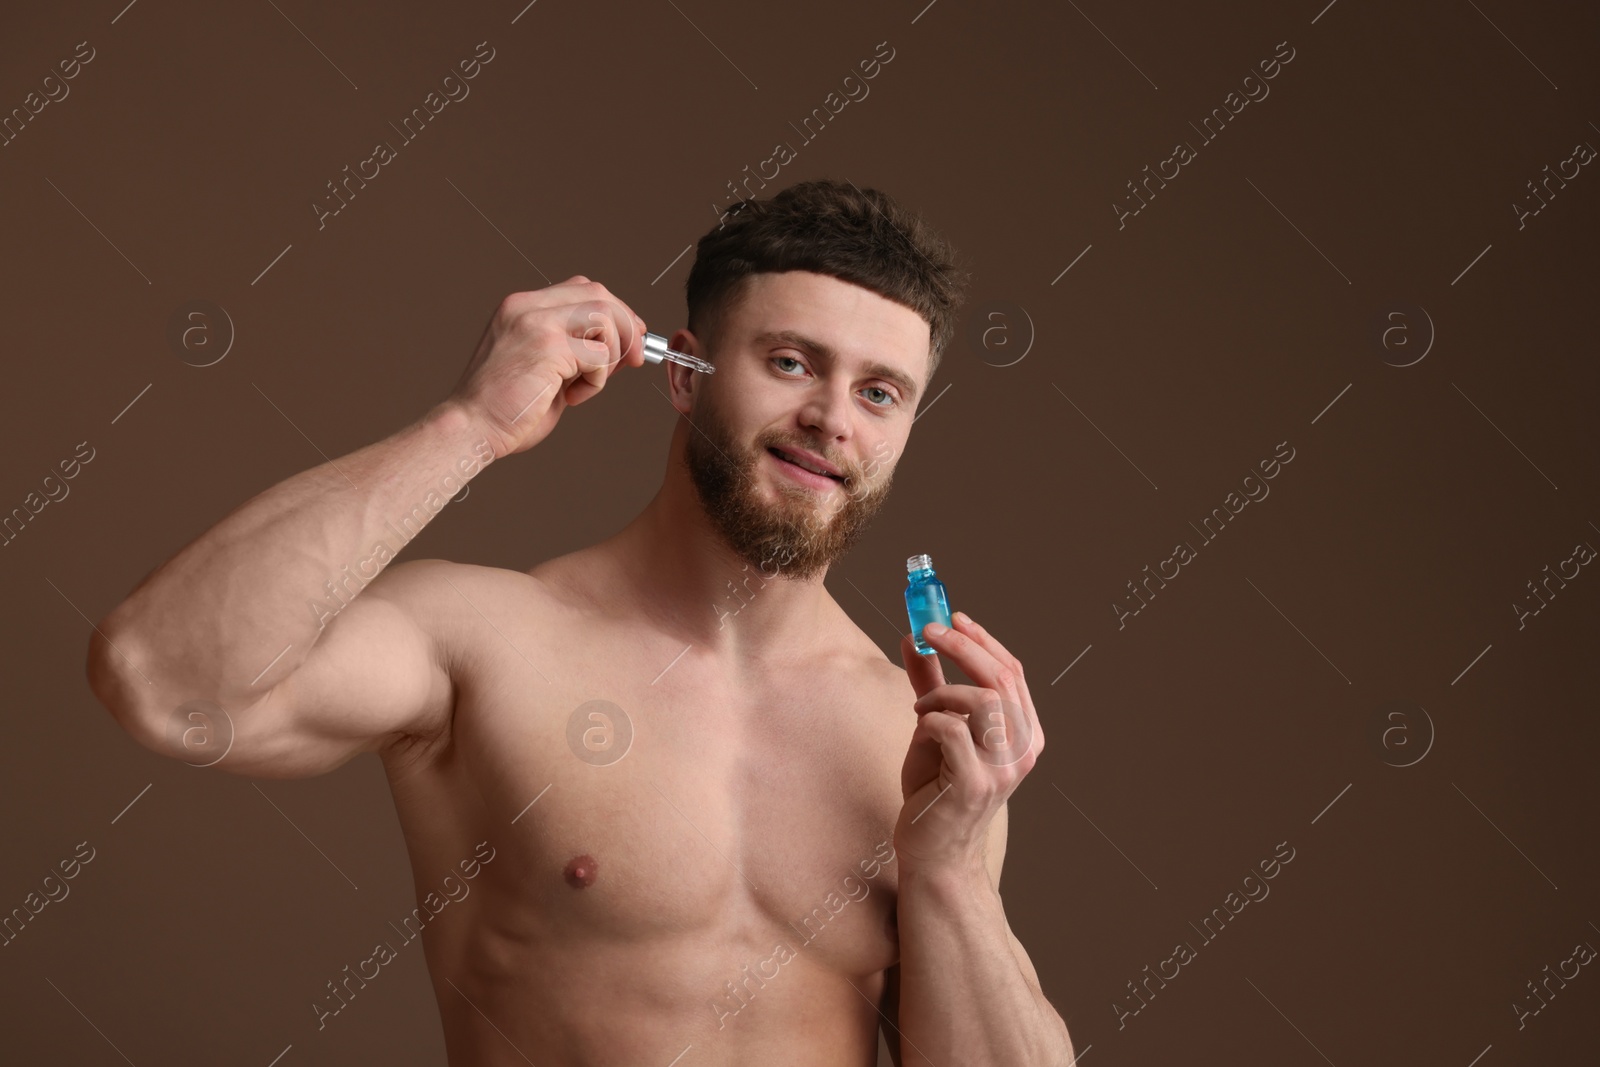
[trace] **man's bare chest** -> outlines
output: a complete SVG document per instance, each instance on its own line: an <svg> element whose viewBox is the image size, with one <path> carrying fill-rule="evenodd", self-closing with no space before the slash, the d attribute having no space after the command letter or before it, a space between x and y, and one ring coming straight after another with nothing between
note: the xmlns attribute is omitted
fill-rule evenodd
<svg viewBox="0 0 1600 1067"><path fill-rule="evenodd" d="M894 921L897 878L892 831L901 808L899 769L915 720L869 661L774 673L733 686L690 648L680 657L642 655L603 641L568 643L536 666L520 655L489 655L459 693L450 746L431 775L438 791L472 810L442 825L477 825L498 851L490 870L501 903L496 922L510 937L554 947L611 942L624 946L703 939L770 968L800 956L843 973L871 974L899 959Z"/></svg>

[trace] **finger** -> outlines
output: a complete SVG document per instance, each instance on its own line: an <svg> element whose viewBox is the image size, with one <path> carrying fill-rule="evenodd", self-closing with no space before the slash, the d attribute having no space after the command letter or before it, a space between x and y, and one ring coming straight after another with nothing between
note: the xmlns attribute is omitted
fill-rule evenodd
<svg viewBox="0 0 1600 1067"><path fill-rule="evenodd" d="M969 684L957 683L945 683L935 687L918 698L912 706L919 716L938 711L968 714L982 710L986 702L992 701L995 695L993 691Z"/></svg>
<svg viewBox="0 0 1600 1067"><path fill-rule="evenodd" d="M900 643L902 657L909 680L915 692L919 698L937 686L945 684L942 669L938 655L923 655L917 652L915 644L910 634L903 634Z"/></svg>
<svg viewBox="0 0 1600 1067"><path fill-rule="evenodd" d="M1006 766L1019 761L1033 746L1035 731L1032 720L1018 702L1002 696L994 690L959 684L949 684L934 689L914 703L913 708L921 717L940 712L962 716L972 738L977 756L983 763L993 766Z"/></svg>
<svg viewBox="0 0 1600 1067"><path fill-rule="evenodd" d="M1023 668L1021 662L1013 655L990 633L963 612L957 611L952 615L956 630L965 635L985 651L999 664L1012 672L1020 686L1023 679Z"/></svg>
<svg viewBox="0 0 1600 1067"><path fill-rule="evenodd" d="M619 340L621 359L624 363L635 366L643 366L645 321L621 300L615 300L618 311Z"/></svg>
<svg viewBox="0 0 1600 1067"><path fill-rule="evenodd" d="M599 392L604 386L614 368L619 365L623 356L622 331L618 318L620 304L614 300L594 298L575 305L570 309L566 328L579 374L568 383L565 391L569 404L580 403Z"/></svg>
<svg viewBox="0 0 1600 1067"><path fill-rule="evenodd" d="M581 355L577 357L580 374L566 382L562 395L565 403L576 406L595 395L603 388L606 372L605 365L599 361L604 357L603 351L596 351L591 355ZM589 342L580 340L577 344L586 346Z"/></svg>
<svg viewBox="0 0 1600 1067"><path fill-rule="evenodd" d="M630 311L631 321L634 327L633 332L627 340L623 349L625 363L632 366L641 367L645 365L644 352L644 335L647 330L644 320Z"/></svg>
<svg viewBox="0 0 1600 1067"><path fill-rule="evenodd" d="M597 284L598 296L589 302L594 305L591 317L604 331L601 337L610 347L609 371L625 362L643 363L643 321L629 307ZM630 361L629 357L636 348L639 358Z"/></svg>
<svg viewBox="0 0 1600 1067"><path fill-rule="evenodd" d="M619 356L621 362L637 366L643 366L645 322L631 308L606 290L606 297L616 306L615 321L618 330Z"/></svg>
<svg viewBox="0 0 1600 1067"><path fill-rule="evenodd" d="M576 313L583 318L588 336L592 339L604 342L606 346L605 358L608 376L624 363L643 367L645 322L630 308L595 282L592 287L599 295L581 304ZM599 350L595 348L596 357L600 356Z"/></svg>
<svg viewBox="0 0 1600 1067"><path fill-rule="evenodd" d="M906 798L939 777L942 769L955 787L972 782L983 772L973 748L972 738L964 722L955 716L939 713L933 713L921 719L913 735L902 770L902 793Z"/></svg>
<svg viewBox="0 0 1600 1067"><path fill-rule="evenodd" d="M943 627L937 634L933 623L924 628L924 639L942 655L947 655L959 665L970 678L982 685L1001 690L1012 691L1016 686L1005 684L1002 680L1009 671L989 650L960 628Z"/></svg>
<svg viewBox="0 0 1600 1067"><path fill-rule="evenodd" d="M1028 688L1022 663L991 634L987 630L964 613L957 611L952 618L959 628L993 656L995 660L1011 672L1014 679L1020 704L1030 719L1034 735L1042 735L1042 729Z"/></svg>

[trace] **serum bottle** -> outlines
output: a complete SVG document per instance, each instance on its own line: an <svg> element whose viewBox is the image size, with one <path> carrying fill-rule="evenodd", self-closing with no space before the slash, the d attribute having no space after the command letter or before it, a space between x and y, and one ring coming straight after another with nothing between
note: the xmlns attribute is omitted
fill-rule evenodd
<svg viewBox="0 0 1600 1067"><path fill-rule="evenodd" d="M927 623L936 621L947 627L953 626L945 587L935 574L928 554L917 554L907 560L908 584L904 594L914 643L918 654L935 656L937 651L924 640L922 630Z"/></svg>

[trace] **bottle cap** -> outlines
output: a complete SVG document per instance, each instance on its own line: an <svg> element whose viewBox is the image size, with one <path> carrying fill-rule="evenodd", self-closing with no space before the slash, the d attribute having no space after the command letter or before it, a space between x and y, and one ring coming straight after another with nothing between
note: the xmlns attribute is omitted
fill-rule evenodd
<svg viewBox="0 0 1600 1067"><path fill-rule="evenodd" d="M907 563L908 573L913 573L922 569L932 569L931 558L928 554L917 554L908 558Z"/></svg>

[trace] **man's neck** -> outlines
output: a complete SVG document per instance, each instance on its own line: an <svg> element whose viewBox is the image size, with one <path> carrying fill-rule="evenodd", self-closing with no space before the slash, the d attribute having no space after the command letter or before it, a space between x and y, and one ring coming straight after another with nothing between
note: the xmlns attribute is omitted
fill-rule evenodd
<svg viewBox="0 0 1600 1067"><path fill-rule="evenodd" d="M801 581L784 575L778 561L750 564L731 550L706 515L685 471L671 471L658 493L626 527L596 547L610 558L622 598L637 598L637 607L666 631L738 664L790 659L790 653L820 645L827 639L822 628L833 625L838 610L822 581L827 569Z"/></svg>

